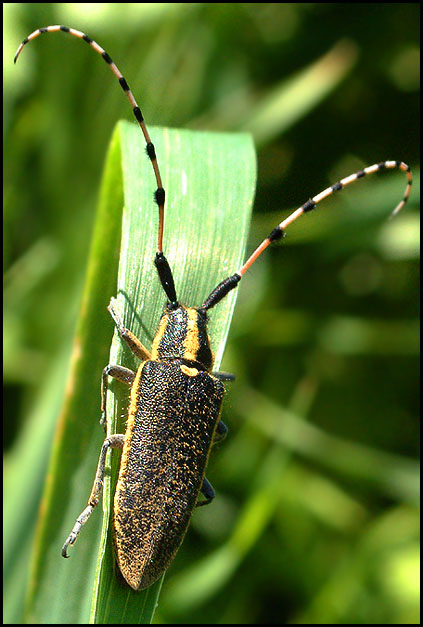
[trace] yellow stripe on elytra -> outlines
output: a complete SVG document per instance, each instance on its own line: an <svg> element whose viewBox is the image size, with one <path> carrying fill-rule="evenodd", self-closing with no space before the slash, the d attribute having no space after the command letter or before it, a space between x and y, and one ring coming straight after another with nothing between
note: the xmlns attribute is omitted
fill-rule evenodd
<svg viewBox="0 0 423 627"><path fill-rule="evenodd" d="M140 407L139 391L141 386L140 382L143 372L143 368L149 361L145 361L140 364L131 389L130 402L128 412L128 419L126 424L125 441L122 453L118 479L116 486L114 505L114 522L115 544L118 564L121 571L130 585L135 589L138 589L141 583L144 572L151 560L151 553L144 553L138 550L133 551L128 555L127 549L118 538L127 536L127 531L126 525L122 530L120 511L121 499L125 499L127 476L128 458L132 448L131 441L133 436L135 419L137 413ZM152 544L150 537L154 532L154 525L149 534L145 535L143 538L144 545L148 546Z"/></svg>
<svg viewBox="0 0 423 627"><path fill-rule="evenodd" d="M128 457L131 447L131 441L133 433L136 413L139 408L139 401L138 394L140 386L140 381L143 369L146 362L142 362L138 369L133 383L131 388L130 401L128 411L128 418L126 423L125 440L122 453L117 488L122 477L125 473L128 461Z"/></svg>
<svg viewBox="0 0 423 627"><path fill-rule="evenodd" d="M186 336L184 342L184 359L195 361L198 359L198 354L200 346L199 340L198 325L198 314L196 309L192 308L187 308L186 310L188 315L187 324L187 329Z"/></svg>

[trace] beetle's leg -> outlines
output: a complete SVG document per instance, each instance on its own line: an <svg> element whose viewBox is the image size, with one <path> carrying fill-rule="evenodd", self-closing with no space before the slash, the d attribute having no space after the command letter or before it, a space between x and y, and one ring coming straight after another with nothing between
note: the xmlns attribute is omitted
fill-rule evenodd
<svg viewBox="0 0 423 627"><path fill-rule="evenodd" d="M100 423L106 430L106 396L108 385L108 376L111 376L129 385L132 385L136 375L133 371L125 367L109 364L103 369L101 383L101 414Z"/></svg>
<svg viewBox="0 0 423 627"><path fill-rule="evenodd" d="M215 498L216 494L214 489L206 477L204 477L203 482L201 489L201 493L204 495L206 500L201 501L197 501L196 507L201 506L209 504L214 498Z"/></svg>
<svg viewBox="0 0 423 627"><path fill-rule="evenodd" d="M116 300L112 297L108 308L107 308L113 319L121 337L126 343L132 352L142 361L146 361L151 359L151 353L131 331L124 326L115 308Z"/></svg>
<svg viewBox="0 0 423 627"><path fill-rule="evenodd" d="M214 444L223 440L226 438L228 430L227 426L223 422L222 420L219 420L214 434L213 443Z"/></svg>
<svg viewBox="0 0 423 627"><path fill-rule="evenodd" d="M104 440L101 451L96 474L90 497L88 501L88 505L77 519L72 531L66 540L61 551L63 557L67 558L67 547L74 544L80 532L82 527L87 521L96 505L98 504L104 478L106 454L109 448L122 448L124 443L124 434L116 434L108 437Z"/></svg>
<svg viewBox="0 0 423 627"><path fill-rule="evenodd" d="M212 372L212 375L216 378L222 381L234 381L235 379L235 375L231 373L225 372Z"/></svg>

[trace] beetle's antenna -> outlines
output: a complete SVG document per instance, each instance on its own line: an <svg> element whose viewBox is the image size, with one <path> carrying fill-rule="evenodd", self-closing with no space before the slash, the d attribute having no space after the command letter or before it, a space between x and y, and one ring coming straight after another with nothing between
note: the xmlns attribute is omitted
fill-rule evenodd
<svg viewBox="0 0 423 627"><path fill-rule="evenodd" d="M407 176L407 185L402 199L391 214L392 217L401 211L408 199L410 194L412 183L412 174L409 166L401 161L385 161L368 167L342 179L310 199L292 213L272 230L268 237L261 243L237 272L220 283L211 293L201 307L201 309L206 310L211 308L217 304L228 292L235 287L245 273L266 249L271 243L280 239L285 236L285 230L291 224L301 215L315 209L318 203L334 193L343 189L348 185L370 174L387 169L399 169L405 172Z"/></svg>
<svg viewBox="0 0 423 627"><path fill-rule="evenodd" d="M176 302L176 292L170 267L163 253L164 212L165 195L154 145L147 130L142 113L125 79L106 51L97 43L92 39L81 31L61 25L54 25L37 29L22 41L18 48L14 58L15 64L25 45L43 33L56 32L60 32L68 33L86 42L99 54L100 54L118 80L132 107L134 115L139 124L146 143L146 150L151 162L156 180L157 186L154 197L159 209L159 217L157 251L155 263L159 273L160 280L169 300L174 303Z"/></svg>

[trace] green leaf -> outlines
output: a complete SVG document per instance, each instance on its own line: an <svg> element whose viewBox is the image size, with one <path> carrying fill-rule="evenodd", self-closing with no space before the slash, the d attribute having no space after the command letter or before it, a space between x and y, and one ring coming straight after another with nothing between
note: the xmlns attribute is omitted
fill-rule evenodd
<svg viewBox="0 0 423 627"><path fill-rule="evenodd" d="M116 336L108 355L113 323L106 310L110 297L117 295L120 313L125 323L149 348L166 298L159 283L153 261L156 249L158 212L153 200L155 181L137 126L120 122L113 136L106 165L66 394L58 424L37 531L27 607L27 623L151 623L162 581L143 592L135 592L119 582L114 572L110 519L112 487L110 478L116 475L119 455L114 451L105 481L103 526L99 546L100 506L93 514L81 533L67 560L61 558L60 549L89 496L104 434L98 423L100 415L100 375L106 363L118 363L134 369L139 364ZM200 305L220 281L237 270L243 258L253 198L256 172L253 146L250 136L151 128L150 133L155 144L167 197L164 249L174 273L178 299L188 305ZM210 335L218 369L236 298L235 289L210 314ZM112 381L108 401L108 418L114 413L118 420L117 432L123 432L128 396L126 385Z"/></svg>

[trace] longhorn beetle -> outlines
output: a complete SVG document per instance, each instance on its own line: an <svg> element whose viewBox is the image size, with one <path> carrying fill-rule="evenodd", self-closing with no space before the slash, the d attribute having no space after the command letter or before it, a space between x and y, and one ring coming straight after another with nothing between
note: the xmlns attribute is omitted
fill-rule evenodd
<svg viewBox="0 0 423 627"><path fill-rule="evenodd" d="M400 169L406 173L407 183L404 196L391 215L396 214L403 208L411 192L412 178L410 167L401 161L386 161L372 165L342 179L307 201L276 226L245 262L239 270L219 283L199 307L185 306L178 301L171 268L163 252L164 213L165 195L156 154L140 109L125 79L104 49L84 33L66 26L56 25L38 29L22 41L15 56L15 62L26 44L43 33L62 31L85 41L104 59L117 79L129 100L146 142L146 151L151 161L157 185L154 197L159 210L157 251L154 262L167 300L151 349L147 349L133 333L123 325L113 297L108 308L122 339L141 362L137 372L121 366L109 364L103 370L101 381L101 425L106 423L106 395L109 377L113 377L131 386L126 433L109 435L104 441L92 490L87 506L78 518L62 549L62 556L67 557L68 546L74 544L82 528L98 503L104 477L106 454L109 448L121 449L122 453L114 501L114 544L117 563L124 578L132 589L141 590L153 584L168 567L182 541L194 508L211 502L216 493L204 474L212 444L225 437L227 429L220 417L224 388L222 381L233 379L233 374L213 372L213 355L207 330L208 312L236 287L244 274L271 243L284 237L286 228L301 215L314 209L322 200L369 174L388 169ZM199 499L200 491L205 499Z"/></svg>

